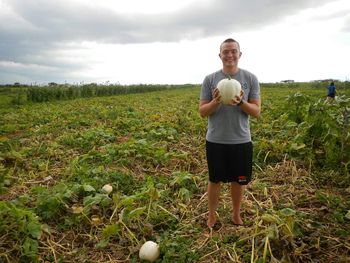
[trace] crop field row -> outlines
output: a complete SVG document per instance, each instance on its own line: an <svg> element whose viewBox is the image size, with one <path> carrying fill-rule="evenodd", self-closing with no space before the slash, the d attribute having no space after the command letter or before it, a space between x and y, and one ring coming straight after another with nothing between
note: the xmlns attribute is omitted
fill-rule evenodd
<svg viewBox="0 0 350 263"><path fill-rule="evenodd" d="M338 99L331 103L324 102L326 90L307 86L276 86L262 85L262 116L258 119L250 119L254 148L254 177L245 194L242 210L244 226L235 226L230 222L231 206L228 186L222 187L218 227L210 231L206 226L207 205L206 190L208 177L205 154L205 137L207 120L199 117L198 108L200 87L194 86L142 93L60 100L38 103L11 104L11 98L1 95L0 116L0 262L139 262L138 251L145 240L152 240L160 244L161 255L156 262L350 262L350 92L348 88L338 89ZM110 194L101 188L108 183L114 188Z"/></svg>

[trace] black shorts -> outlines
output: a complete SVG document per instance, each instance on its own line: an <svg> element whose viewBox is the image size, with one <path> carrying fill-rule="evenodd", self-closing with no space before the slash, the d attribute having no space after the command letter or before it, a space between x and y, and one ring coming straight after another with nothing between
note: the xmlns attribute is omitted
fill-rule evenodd
<svg viewBox="0 0 350 263"><path fill-rule="evenodd" d="M237 182L242 185L247 185L251 181L252 173L252 169L253 147L252 142L245 143L241 144L224 144L214 143L206 141L206 151L207 161L209 173L209 181L214 183L223 182L225 183L230 182Z"/></svg>

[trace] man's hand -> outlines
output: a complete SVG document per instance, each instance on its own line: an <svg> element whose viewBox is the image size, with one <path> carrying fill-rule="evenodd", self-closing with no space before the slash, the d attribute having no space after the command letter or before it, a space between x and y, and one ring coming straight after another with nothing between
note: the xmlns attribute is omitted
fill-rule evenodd
<svg viewBox="0 0 350 263"><path fill-rule="evenodd" d="M232 106L233 106L238 104L243 98L244 92L242 89L239 96L235 96L235 98L231 100L232 101L228 104Z"/></svg>
<svg viewBox="0 0 350 263"><path fill-rule="evenodd" d="M214 101L219 104L220 102L221 104L221 96L219 90L216 88L215 88L212 93L213 98L213 102Z"/></svg>
<svg viewBox="0 0 350 263"><path fill-rule="evenodd" d="M221 103L221 96L219 91L216 87L212 92L212 99L211 101L207 100L200 100L199 111L201 117L205 117L209 116L215 112L218 107L220 107Z"/></svg>

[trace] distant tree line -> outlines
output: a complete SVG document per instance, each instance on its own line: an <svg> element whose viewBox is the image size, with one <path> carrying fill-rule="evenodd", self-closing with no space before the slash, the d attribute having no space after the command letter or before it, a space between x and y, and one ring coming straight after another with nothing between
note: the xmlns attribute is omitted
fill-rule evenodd
<svg viewBox="0 0 350 263"><path fill-rule="evenodd" d="M15 94L13 100L13 104L23 104L24 101L33 102L44 102L58 100L69 100L79 98L83 98L103 96L108 96L125 94L138 93L166 90L167 89L181 88L199 86L194 84L172 85L141 84L133 85L99 85L92 83L94 84L88 84L76 86L60 85L37 86L16 86L11 93ZM6 89L8 92L8 86Z"/></svg>
<svg viewBox="0 0 350 263"><path fill-rule="evenodd" d="M170 89L200 86L200 84L165 85L155 84L141 84L129 85L111 84L99 85L94 83L79 85L56 84L52 82L45 86L26 85L18 83L11 85L0 85L0 94L8 95L12 98L11 101L13 105L19 105L28 102L44 102L58 100L69 100L79 98L84 98L102 96L108 96L125 94L149 92ZM265 86L279 88L300 88L304 87L321 88L325 89L329 83L325 81L316 81L312 82L274 83L261 83L262 88ZM350 81L335 81L335 84L338 90L345 89L350 89Z"/></svg>

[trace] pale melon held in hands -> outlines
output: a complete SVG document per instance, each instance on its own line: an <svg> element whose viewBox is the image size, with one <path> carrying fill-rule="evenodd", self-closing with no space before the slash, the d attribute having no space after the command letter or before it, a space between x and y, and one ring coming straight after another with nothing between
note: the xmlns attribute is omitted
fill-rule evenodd
<svg viewBox="0 0 350 263"><path fill-rule="evenodd" d="M227 78L222 80L218 83L217 87L220 93L221 98L221 102L224 104L231 104L232 100L237 96L239 97L241 93L242 88L241 87L241 83L236 80L231 78Z"/></svg>

